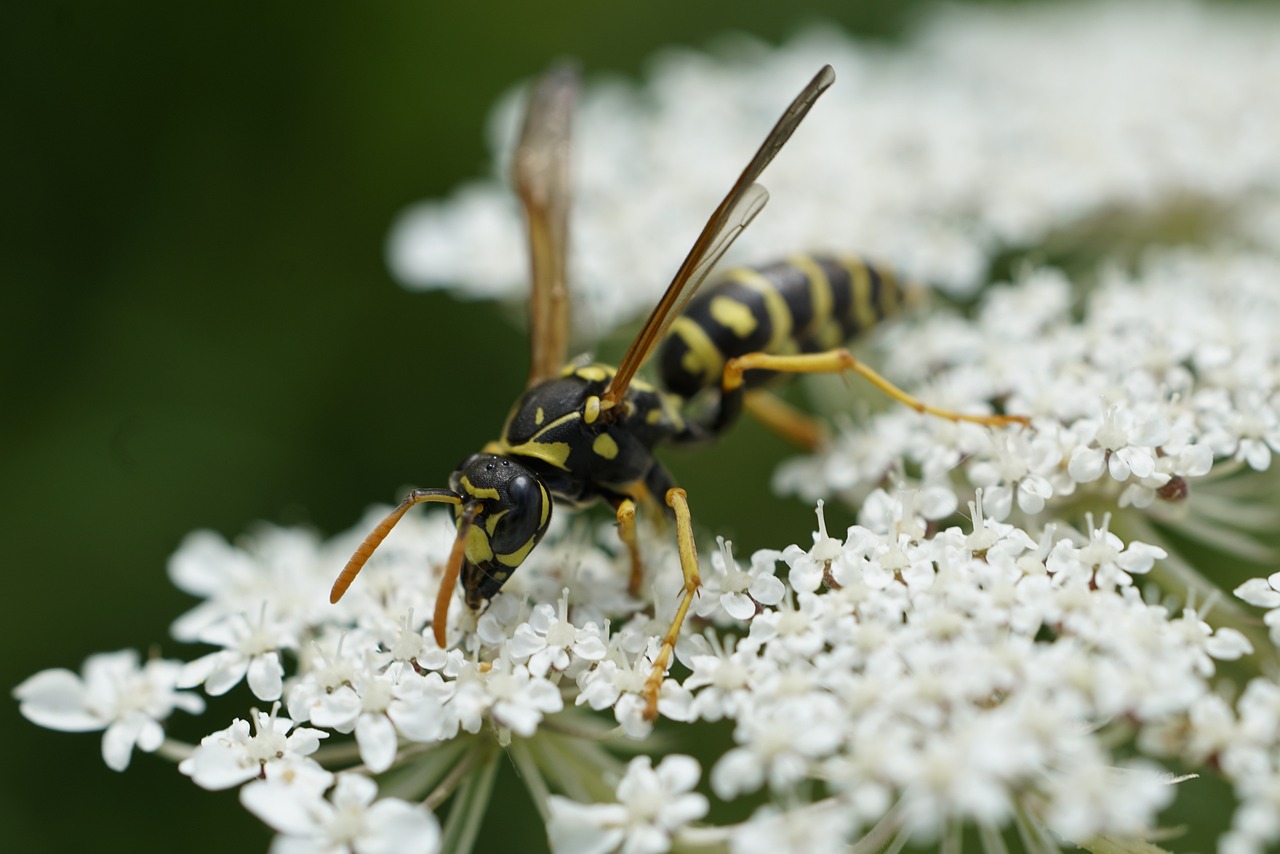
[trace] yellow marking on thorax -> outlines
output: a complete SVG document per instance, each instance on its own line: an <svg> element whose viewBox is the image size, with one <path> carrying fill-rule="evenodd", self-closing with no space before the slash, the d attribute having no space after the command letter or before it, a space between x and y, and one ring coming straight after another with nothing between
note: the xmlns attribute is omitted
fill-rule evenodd
<svg viewBox="0 0 1280 854"><path fill-rule="evenodd" d="M763 347L763 352L778 354L786 352L792 333L792 316L784 298L775 286L764 276L757 271L746 268L737 268L728 272L727 278L761 295L772 327L770 341Z"/></svg>
<svg viewBox="0 0 1280 854"><path fill-rule="evenodd" d="M612 374L605 366L595 364L578 367L570 373L575 376L579 377L590 382L597 382L606 380L610 378Z"/></svg>
<svg viewBox="0 0 1280 854"><path fill-rule="evenodd" d="M673 321L669 334L679 337L686 345L687 351L682 358L681 367L690 375L702 378L704 384L718 378L723 369L724 359L720 351L711 340L704 329L687 316L681 315Z"/></svg>
<svg viewBox="0 0 1280 854"><path fill-rule="evenodd" d="M609 460L616 458L619 449L615 440L608 433L601 433L594 441L592 447L593 452L599 456Z"/></svg>
<svg viewBox="0 0 1280 854"><path fill-rule="evenodd" d="M831 284L821 265L809 255L794 255L787 259L790 264L804 274L808 283L812 310L812 320L808 330L795 330L796 337L801 337L810 330L820 330L831 320L834 302L834 296Z"/></svg>
<svg viewBox="0 0 1280 854"><path fill-rule="evenodd" d="M536 426L541 426L545 419L545 413L543 407L537 407L534 420Z"/></svg>
<svg viewBox="0 0 1280 854"><path fill-rule="evenodd" d="M558 427L581 417L577 411L568 413L545 425L526 441L519 444L505 444L504 454L526 456L538 459L564 470L568 470L566 463L571 451L569 443L539 441L541 437Z"/></svg>
<svg viewBox="0 0 1280 854"><path fill-rule="evenodd" d="M474 498L498 500L500 497L497 488L476 488L470 481L468 477L464 475L460 480L461 485L468 494Z"/></svg>
<svg viewBox="0 0 1280 854"><path fill-rule="evenodd" d="M749 307L729 297L721 295L712 298L709 307L712 318L725 327L729 329L739 338L745 338L756 330L758 324Z"/></svg>
<svg viewBox="0 0 1280 854"><path fill-rule="evenodd" d="M870 329L880 319L872 300L871 287L871 277L866 264L859 259L847 257L839 259L842 265L849 273L851 278L852 300L851 305L858 330L863 331Z"/></svg>
<svg viewBox="0 0 1280 854"><path fill-rule="evenodd" d="M531 457L540 460L563 470L569 470L566 464L570 453L570 445L566 442L544 442L530 441L517 445L511 446L508 453L512 455Z"/></svg>

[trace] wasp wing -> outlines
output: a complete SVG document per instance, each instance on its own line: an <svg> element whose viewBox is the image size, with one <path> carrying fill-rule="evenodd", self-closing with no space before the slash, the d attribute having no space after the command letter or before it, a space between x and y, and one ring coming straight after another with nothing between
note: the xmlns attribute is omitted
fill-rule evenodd
<svg viewBox="0 0 1280 854"><path fill-rule="evenodd" d="M525 214L531 266L531 291L529 310L531 349L530 386L558 374L567 356L569 328L569 296L566 278L567 222L570 199L569 159L571 123L579 88L579 76L573 65L560 65L548 72L536 85L530 97L512 167L515 186Z"/></svg>
<svg viewBox="0 0 1280 854"><path fill-rule="evenodd" d="M635 374L665 335L668 329L715 265L742 231L767 203L768 193L755 181L788 140L820 95L835 81L834 70L829 65L823 67L795 98L774 126L726 196L712 214L666 291L622 359L613 378L601 396L602 405L608 409L622 400Z"/></svg>

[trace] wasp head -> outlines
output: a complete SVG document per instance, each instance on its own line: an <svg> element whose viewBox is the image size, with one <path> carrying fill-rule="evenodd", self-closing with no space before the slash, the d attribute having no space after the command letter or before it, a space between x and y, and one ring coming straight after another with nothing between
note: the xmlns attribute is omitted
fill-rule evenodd
<svg viewBox="0 0 1280 854"><path fill-rule="evenodd" d="M496 594L509 577L543 536L550 521L552 505L550 494L537 475L520 463L508 457L483 453L473 455L462 462L450 477L450 488L463 499L455 508L455 515L460 519L467 513L474 513L467 539L461 577L467 603L474 610Z"/></svg>

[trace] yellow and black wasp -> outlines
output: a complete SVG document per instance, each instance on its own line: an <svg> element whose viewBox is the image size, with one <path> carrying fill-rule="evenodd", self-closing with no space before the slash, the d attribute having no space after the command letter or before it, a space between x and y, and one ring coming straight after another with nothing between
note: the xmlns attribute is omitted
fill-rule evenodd
<svg viewBox="0 0 1280 854"><path fill-rule="evenodd" d="M656 446L704 441L728 429L744 407L790 438L811 445L818 437L809 419L757 388L782 373L855 371L912 408L944 417L997 425L1025 420L1015 416L971 416L931 408L906 394L854 359L841 345L898 309L904 293L890 273L859 260L803 255L772 266L734 270L693 298L713 267L766 203L769 194L756 181L836 75L827 65L796 96L711 216L672 281L616 368L600 363L566 365L569 327L566 279L569 131L578 85L576 73L564 67L544 76L531 96L514 161L514 181L526 216L532 273L530 316L532 366L527 390L511 410L499 438L462 462L451 475L448 489L415 489L366 537L335 582L330 599L335 603L394 525L413 505L432 501L453 504L457 533L436 603L433 630L438 645L445 647L447 612L459 576L467 605L476 610L494 596L545 534L554 505L578 507L606 500L615 510L620 535L631 553L633 590L640 584L641 566L634 527L637 504L657 513L662 498L674 517L684 585L676 613L656 655L645 688L646 714L652 719L680 627L701 583L687 497L653 455ZM657 350L662 389L640 381L635 374Z"/></svg>

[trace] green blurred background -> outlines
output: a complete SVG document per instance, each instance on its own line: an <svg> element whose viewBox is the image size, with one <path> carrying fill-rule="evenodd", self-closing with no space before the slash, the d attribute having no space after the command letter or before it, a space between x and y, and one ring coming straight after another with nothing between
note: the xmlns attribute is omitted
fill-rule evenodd
<svg viewBox="0 0 1280 854"><path fill-rule="evenodd" d="M0 439L6 590L1 684L7 689L43 667L78 667L91 652L131 648L190 658L195 652L167 640L168 623L192 603L166 580L166 559L188 531L208 527L232 538L261 520L311 526L327 534L352 526L371 503L394 501L406 485L441 485L456 462L493 436L528 369L521 337L498 307L400 290L386 272L382 252L390 221L408 203L442 194L487 169L484 117L499 94L563 56L577 57L586 71L639 75L652 52L673 44L701 46L732 29L778 42L811 19L837 20L859 35L894 38L919 4L890 1L792 4L666 0L619 5L577 0L554 3L196 4L59 2L7 4L0 14L4 102L0 314L4 321ZM139 753L123 776L102 765L99 734L68 735L35 728L8 701L0 706L8 742L0 784L0 822L7 851L187 851L264 850L270 835L227 794L201 792L167 762ZM769 474L786 449L748 424L713 451L669 463L693 497L699 523L737 538L742 552L808 529L812 509L768 495ZM498 795L504 822L489 822L484 851L506 840L535 850L544 843L531 809L508 769ZM177 722L189 739L225 724L227 716ZM834 531L850 523L846 510L829 515ZM244 694L226 713L244 712Z"/></svg>
<svg viewBox="0 0 1280 854"><path fill-rule="evenodd" d="M605 4L582 1L550 3L193 4L61 2L6 4L0 16L4 87L2 268L3 394L0 441L5 562L3 685L6 690L40 668L78 667L90 652L132 648L191 658L195 651L167 640L168 623L192 603L167 582L165 560L188 531L207 527L233 537L263 520L335 532L352 526L371 503L394 501L405 485L442 485L455 463L494 435L528 368L520 334L496 306L401 290L387 274L382 252L390 221L407 203L438 195L487 170L484 119L497 96L560 57L577 57L586 71L639 75L652 52L673 43L700 47L725 30L743 30L777 42L814 17L842 20L859 32L888 34L904 22L900 3L819 3L801 12L775 4L660 2ZM269 835L228 793L201 792L166 761L138 754L125 775L109 771L100 759L100 734L64 734L35 728L7 701L0 708L9 741L0 784L0 821L8 851L265 849ZM671 461L706 526L768 544L779 514L802 525L812 510L768 496L768 475L784 449L752 428L709 453ZM532 822L526 798L517 786L503 786L504 813ZM176 723L191 739L229 720L208 716ZM540 830L527 823L511 828L522 844L541 845ZM243 713L243 695L225 714Z"/></svg>

